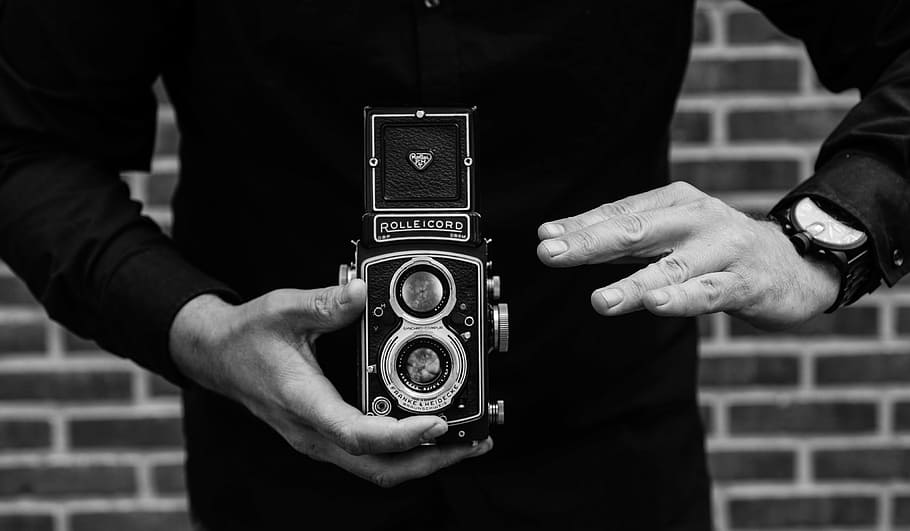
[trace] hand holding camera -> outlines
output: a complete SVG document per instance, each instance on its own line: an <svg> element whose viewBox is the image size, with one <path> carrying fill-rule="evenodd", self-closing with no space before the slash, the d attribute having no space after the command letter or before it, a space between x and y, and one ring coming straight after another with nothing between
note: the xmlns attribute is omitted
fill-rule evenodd
<svg viewBox="0 0 910 531"><path fill-rule="evenodd" d="M205 387L235 399L281 434L295 449L314 459L330 462L360 477L382 486L390 486L431 473L469 457L481 455L493 447L490 439L473 445L419 446L447 433L447 424L435 416L416 416L399 420L388 417L367 416L345 402L321 371L313 353L313 343L319 335L347 326L357 319L363 311L366 296L364 283L355 280L346 286L312 290L276 290L242 305L233 306L212 295L203 295L191 301L181 309L171 328L171 354L183 373Z"/></svg>

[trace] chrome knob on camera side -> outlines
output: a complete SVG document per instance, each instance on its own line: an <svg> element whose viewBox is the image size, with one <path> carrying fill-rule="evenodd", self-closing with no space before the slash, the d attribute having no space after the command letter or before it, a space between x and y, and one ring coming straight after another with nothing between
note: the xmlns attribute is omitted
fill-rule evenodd
<svg viewBox="0 0 910 531"><path fill-rule="evenodd" d="M348 264L340 264L338 272L338 285L343 286L347 284L351 281L356 278L356 267L354 263Z"/></svg>
<svg viewBox="0 0 910 531"><path fill-rule="evenodd" d="M494 348L500 352L507 352L509 347L509 320L508 305L504 303L500 303L492 306L492 327Z"/></svg>
<svg viewBox="0 0 910 531"><path fill-rule="evenodd" d="M498 275L494 275L486 280L486 284L487 292L491 302L496 302L500 299L501 291L501 280Z"/></svg>
<svg viewBox="0 0 910 531"><path fill-rule="evenodd" d="M488 403L488 416L490 424L500 425L504 424L504 400L498 400L494 403Z"/></svg>

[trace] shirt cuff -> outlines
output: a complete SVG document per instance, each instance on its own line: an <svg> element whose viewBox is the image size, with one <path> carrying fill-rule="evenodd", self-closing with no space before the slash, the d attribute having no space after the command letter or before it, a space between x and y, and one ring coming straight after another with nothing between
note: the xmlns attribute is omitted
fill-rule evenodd
<svg viewBox="0 0 910 531"><path fill-rule="evenodd" d="M159 375L183 389L195 384L183 375L174 362L169 349L170 329L176 315L187 302L202 294L215 294L231 304L239 304L241 297L227 286L187 263L174 249L164 246L156 246L143 249L123 259L111 277L101 299L105 324L109 331L102 337L117 337L120 343L116 348L141 366Z"/></svg>
<svg viewBox="0 0 910 531"><path fill-rule="evenodd" d="M910 210L910 183L891 167L872 156L857 152L843 152L833 157L812 176L784 197L772 210L787 208L797 200L806 197L820 199L842 209L869 235L881 276L889 286L893 286L910 268Z"/></svg>

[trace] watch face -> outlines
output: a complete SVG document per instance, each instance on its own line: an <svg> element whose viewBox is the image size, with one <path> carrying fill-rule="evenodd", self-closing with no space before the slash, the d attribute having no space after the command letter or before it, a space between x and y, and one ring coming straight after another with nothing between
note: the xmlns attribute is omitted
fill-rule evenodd
<svg viewBox="0 0 910 531"><path fill-rule="evenodd" d="M807 232L817 242L827 248L842 250L848 250L856 248L865 243L867 239L866 234L839 221L824 211L813 201L809 198L804 198L799 201L792 211L792 220L796 229Z"/></svg>

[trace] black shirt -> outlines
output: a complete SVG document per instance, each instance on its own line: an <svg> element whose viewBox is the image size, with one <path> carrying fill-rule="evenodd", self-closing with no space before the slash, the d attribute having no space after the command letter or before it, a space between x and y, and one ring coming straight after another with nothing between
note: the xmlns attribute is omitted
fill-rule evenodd
<svg viewBox="0 0 910 531"><path fill-rule="evenodd" d="M605 319L588 307L589 292L632 272L625 266L593 266L570 270L548 270L535 259L536 225L667 183L668 127L688 57L693 5L687 0L546 1L410 0L361 2L349 0L63 2L51 0L0 0L0 255L28 284L54 320L184 386L189 488L193 514L210 528L275 526L315 512L339 521L400 521L401 515L444 514L452 521L523 525L608 525L618 529L706 529L708 484L696 400L696 335L693 320L659 318L643 313ZM493 380L510 409L509 424L496 435L497 447L490 455L392 491L382 491L294 453L276 434L235 404L195 386L180 375L167 353L168 328L181 304L206 291L240 302L279 287L315 288L335 283L337 264L350 260L350 239L358 236L361 207L361 111L365 105L476 105L480 208L513 316L513 350L493 360ZM870 232L883 278L890 285L910 269L910 230L910 84L910 5L903 1L755 0L778 26L805 41L823 83L835 91L857 86L864 97L822 147L817 173L791 194L824 197L848 211ZM181 128L181 180L173 202L173 242L141 213L118 176L121 170L149 168L157 106L150 86L162 76ZM353 390L354 345L348 332L321 338L318 353L326 371L348 397Z"/></svg>

